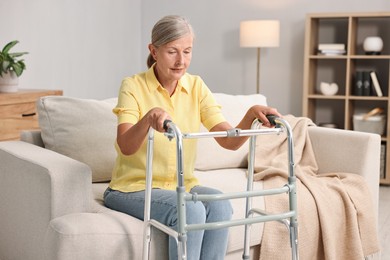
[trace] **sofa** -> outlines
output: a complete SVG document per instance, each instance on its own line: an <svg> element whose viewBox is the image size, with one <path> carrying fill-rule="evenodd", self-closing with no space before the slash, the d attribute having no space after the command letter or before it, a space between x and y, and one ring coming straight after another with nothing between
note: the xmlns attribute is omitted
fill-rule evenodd
<svg viewBox="0 0 390 260"><path fill-rule="evenodd" d="M125 214L108 209L103 205L103 192L107 188L116 155L114 148L116 132L116 119L112 111L117 99L98 100L48 96L37 100L37 110L39 117L40 131L24 131L21 135L21 140L0 142L0 259L5 260L47 260L90 259L98 260L115 259L141 259L143 240L143 222ZM360 132L316 127L309 127L309 134L318 164L320 173L339 171L358 174L364 177L372 193L374 206L376 211L378 206L380 139L379 135ZM235 152L221 149L213 139L199 139L198 144L198 153L195 172L201 183L228 192L240 191L246 189L247 144ZM254 104L266 104L266 98L261 95L232 95L216 93L215 97L222 106L223 113L233 125L237 124L248 108ZM228 251L225 259L242 259L244 226L230 228ZM151 259L167 259L167 236L158 230L152 230ZM250 238L251 252L251 259L259 259L260 246L262 239L263 223L252 225ZM232 200L234 212L233 218L240 218L244 216L245 206L243 199ZM264 198L258 197L253 200L255 208L264 208ZM262 189L262 182L254 182L254 189Z"/></svg>

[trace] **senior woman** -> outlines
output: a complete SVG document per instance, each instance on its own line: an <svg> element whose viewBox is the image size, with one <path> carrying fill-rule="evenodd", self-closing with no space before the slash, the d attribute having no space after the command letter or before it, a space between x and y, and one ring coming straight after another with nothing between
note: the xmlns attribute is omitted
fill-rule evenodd
<svg viewBox="0 0 390 260"><path fill-rule="evenodd" d="M110 184L104 195L105 205L110 208L130 215L143 220L145 197L146 139L149 128L152 127L160 133L155 133L152 202L151 218L177 229L176 198L176 147L174 142L169 142L163 134L165 120L170 119L184 132L198 132L202 123L209 131L224 131L232 128L221 113L220 107L216 102L211 92L200 77L186 73L192 58L194 35L192 27L184 17L176 16L165 16L154 25L152 32L152 40L148 47L150 52L147 62L149 69L142 73L123 79L117 105L113 111L118 118L116 150L118 154ZM224 259L228 240L228 228L213 230L192 231L187 234L187 259L192 260ZM188 224L230 220L232 216L232 209L229 201L214 201L200 203L188 202L186 208L187 220ZM201 194L215 194L221 192L215 189L202 186L193 174L196 151L196 140L184 140L184 167L186 191ZM280 115L277 110L269 107L256 105L250 108L236 128L249 129L254 119L259 118L267 126L271 126L265 115L272 114ZM227 149L237 149L246 141L247 137L225 138L215 138L221 146ZM174 238L169 239L169 259L177 259L177 246Z"/></svg>

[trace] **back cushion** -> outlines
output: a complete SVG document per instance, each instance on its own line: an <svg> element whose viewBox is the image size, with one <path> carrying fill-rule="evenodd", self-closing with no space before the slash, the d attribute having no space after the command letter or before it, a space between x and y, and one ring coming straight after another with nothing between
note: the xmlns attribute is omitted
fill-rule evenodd
<svg viewBox="0 0 390 260"><path fill-rule="evenodd" d="M46 148L57 152L84 163L91 168L94 182L110 181L116 157L116 152L114 146L116 135L117 118L112 112L117 102L117 98L103 100L81 99L62 96L49 96L41 98L37 102L37 109L39 116L39 122L41 130L42 139ZM198 139L198 147L197 158L195 166L196 170L205 170L229 168L244 167L246 164L246 157L248 149L248 145L246 144L236 151L231 151L221 148L213 138ZM266 105L266 98L262 95L257 94L251 95L232 95L216 93L214 95L217 101L222 107L222 111L227 120L234 127L238 124L249 108L255 104ZM207 131L203 127L200 131Z"/></svg>
<svg viewBox="0 0 390 260"><path fill-rule="evenodd" d="M248 151L248 142L239 149L235 151L227 150L219 146L217 142L212 138L203 139L198 139L198 144L197 159L195 165L195 169L200 170L208 170L230 168L245 167L247 162L246 158ZM259 94L247 95L231 95L219 93L213 93L216 100L222 107L222 112L229 123L234 127L239 123L249 108L254 105L265 105L267 104L265 96ZM201 131L206 131L206 129L202 127Z"/></svg>
<svg viewBox="0 0 390 260"><path fill-rule="evenodd" d="M37 102L37 109L39 116L39 122L41 130L42 139L46 148L62 154L86 164L91 168L94 182L109 181L110 179L116 156L114 145L116 137L116 126L117 122L116 117L112 112L113 107L118 103L116 98L109 99L103 101L87 99L82 99L60 96L49 96L41 98Z"/></svg>

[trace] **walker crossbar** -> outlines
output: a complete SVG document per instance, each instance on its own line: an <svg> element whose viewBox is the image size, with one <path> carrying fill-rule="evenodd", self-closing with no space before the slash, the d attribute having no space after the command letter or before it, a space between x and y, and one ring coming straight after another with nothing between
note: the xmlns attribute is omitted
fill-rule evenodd
<svg viewBox="0 0 390 260"><path fill-rule="evenodd" d="M143 260L149 259L149 255L151 234L151 225L176 239L178 246L178 258L182 260L187 260L187 254L186 244L187 236L187 232L197 230L208 230L224 228L241 225L245 225L244 248L243 259L249 259L249 251L250 225L256 223L271 221L277 221L289 226L290 240L293 260L298 260L298 241L297 237L298 233L296 179L294 172L294 165L292 129L284 119L274 116L267 116L270 122L275 124L276 128L259 129L260 123L258 119L254 121L250 130L243 130L235 128L225 131L198 133L186 133L182 134L180 130L173 122L169 121L164 122L165 134L169 140L176 139L177 164L177 203L178 224L177 231L171 228L150 218L152 181L152 169L154 137L154 128L149 129L147 149L145 201ZM208 195L185 192L183 167L183 139L206 138L215 137L237 137L241 136L250 136L249 146L247 191ZM256 139L257 135L272 134L279 134L286 131L288 142L288 158L289 172L288 183L280 188L269 189L257 191L253 191L253 181L255 154ZM241 219L199 224L186 224L186 213L185 209L186 201L205 201L235 199L246 198L246 215ZM252 197L274 195L288 192L289 198L289 211L278 213L268 213L259 209L252 208Z"/></svg>
<svg viewBox="0 0 390 260"><path fill-rule="evenodd" d="M291 211L287 211L289 212L283 212L279 214L273 214L257 216L249 218L237 219L232 220L228 221L223 221L211 223L199 224L195 224L187 225L187 231L202 230L202 229L206 230L210 230L229 227L243 225L259 223L261 222L276 221L283 219L289 218L295 215L295 212Z"/></svg>
<svg viewBox="0 0 390 260"><path fill-rule="evenodd" d="M264 135L269 134L278 134L282 132L283 132L283 128L258 129L248 130L243 130L235 128L230 130L224 131L207 132L197 133L183 133L183 139L191 139L217 137L229 137L248 136ZM168 133L165 135L169 135L172 133Z"/></svg>
<svg viewBox="0 0 390 260"><path fill-rule="evenodd" d="M286 185L280 188L279 188L255 191L234 192L218 194L206 195L202 194L200 195L196 193L185 194L184 197L186 201L212 201L221 200L234 199L252 197L258 196L275 195L289 192L290 188Z"/></svg>

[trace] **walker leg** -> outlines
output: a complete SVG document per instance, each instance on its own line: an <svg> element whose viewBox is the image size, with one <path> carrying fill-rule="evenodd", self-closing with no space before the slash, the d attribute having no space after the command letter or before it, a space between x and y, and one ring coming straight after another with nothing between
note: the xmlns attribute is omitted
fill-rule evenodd
<svg viewBox="0 0 390 260"><path fill-rule="evenodd" d="M149 258L150 245L151 239L151 227L149 223L145 222L144 225L144 235L143 252L143 260L148 260Z"/></svg>
<svg viewBox="0 0 390 260"><path fill-rule="evenodd" d="M154 135L154 131L152 127L149 130L148 136L147 153L146 176L145 198L144 215L144 232L143 255L143 260L148 260L149 256L151 236L150 214L151 208L151 201L152 179L152 169L153 157Z"/></svg>
<svg viewBox="0 0 390 260"><path fill-rule="evenodd" d="M250 250L250 242L249 244L250 236L250 231L249 229L251 228L250 225L245 225L245 229L244 246L244 251L242 257L243 260L251 259L249 254Z"/></svg>
<svg viewBox="0 0 390 260"><path fill-rule="evenodd" d="M182 186L176 188L177 194L177 203L178 225L178 244L177 242L178 258L180 260L186 260L187 258L187 232L185 227L186 225L186 212L184 194L185 196L185 188L186 187Z"/></svg>
<svg viewBox="0 0 390 260"><path fill-rule="evenodd" d="M299 260L298 247L298 241L297 234L298 236L297 228L296 226L292 227L291 225L290 230L290 238L291 244L292 256L292 260Z"/></svg>
<svg viewBox="0 0 390 260"><path fill-rule="evenodd" d="M256 140L256 136L251 136L249 146L248 167L247 187L247 191L252 191L253 189L253 176L254 172L255 154ZM250 230L251 226L249 225L245 225L244 242L244 250L242 258L243 260L250 259ZM246 199L246 213L245 211L246 216L244 217L248 218L253 214L252 209L252 198L248 197ZM252 129L257 128L259 123L256 119L256 123L252 124Z"/></svg>
<svg viewBox="0 0 390 260"><path fill-rule="evenodd" d="M288 150L288 157L289 171L288 184L291 189L289 193L289 198L290 210L295 211L295 216L290 218L290 239L292 254L292 260L299 260L298 243L298 216L297 209L298 211L297 194L297 186L296 177L294 173L294 166L295 168L294 159L294 154L293 150L294 148L293 139L293 135L292 130L288 123L283 119L278 118L277 120L284 125L287 132Z"/></svg>
<svg viewBox="0 0 390 260"><path fill-rule="evenodd" d="M185 260L187 259L187 255L186 240L179 236L177 245L178 255L178 259L181 260Z"/></svg>

